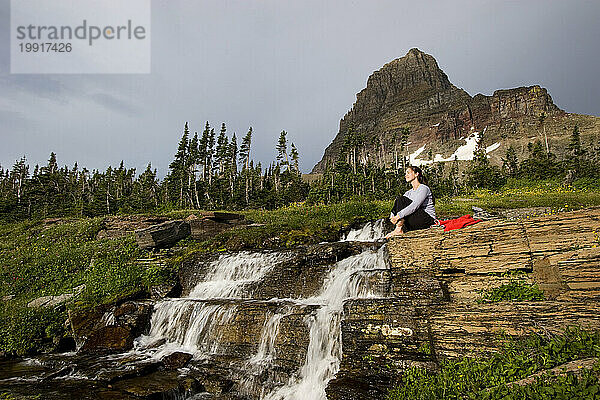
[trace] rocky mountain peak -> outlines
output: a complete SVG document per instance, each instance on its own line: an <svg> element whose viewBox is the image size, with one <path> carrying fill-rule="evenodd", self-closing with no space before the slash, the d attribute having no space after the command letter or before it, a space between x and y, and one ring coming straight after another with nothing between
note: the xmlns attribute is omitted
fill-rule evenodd
<svg viewBox="0 0 600 400"><path fill-rule="evenodd" d="M364 138L358 162L363 163L369 162L382 166L391 167L399 155L393 153L399 146L399 133L402 128L410 128L409 146L402 151L404 156L412 155L411 161L422 164L440 160L454 159L455 154L465 160L470 159L465 149L460 150L461 146L469 148L472 156L473 143L485 132L484 144L490 148L492 162L499 163L508 145L517 148L521 158L527 151L527 143L546 134L550 145L559 153L565 149L565 132L572 129L575 123L591 133L600 131L600 118L566 113L556 106L547 90L537 85L508 89L496 90L491 96L479 94L473 97L463 90L453 85L434 57L416 48L411 48L405 56L390 61L368 78L366 87L357 94L356 101L350 111L342 118L337 135L325 151L323 158L313 168L313 173L323 173L327 166L334 164L341 152L347 132L352 128ZM432 159L422 158L429 154Z"/></svg>

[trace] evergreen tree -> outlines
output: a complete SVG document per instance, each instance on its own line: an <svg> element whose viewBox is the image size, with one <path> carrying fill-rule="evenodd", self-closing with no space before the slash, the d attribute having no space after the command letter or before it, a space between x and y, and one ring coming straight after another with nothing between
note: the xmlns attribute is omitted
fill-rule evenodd
<svg viewBox="0 0 600 400"><path fill-rule="evenodd" d="M502 159L502 168L506 176L512 177L516 177L518 173L518 159L517 155L516 150L511 144L507 149L505 155Z"/></svg>
<svg viewBox="0 0 600 400"><path fill-rule="evenodd" d="M529 157L523 161L520 166L520 174L530 179L545 179L557 176L561 173L561 168L560 163L556 160L556 156L552 153L546 153L543 144L538 139L533 143L529 142L528 147Z"/></svg>
<svg viewBox="0 0 600 400"><path fill-rule="evenodd" d="M198 134L196 131L189 144L188 172L188 187L192 188L192 199L191 203L195 205L196 208L200 208L200 203L197 183L199 170L198 167L201 161L200 157L199 146Z"/></svg>
<svg viewBox="0 0 600 400"><path fill-rule="evenodd" d="M238 152L237 141L235 131L229 143L228 156L228 160L227 171L230 192L230 196L233 197L234 193L235 185L235 179L237 175L237 158Z"/></svg>
<svg viewBox="0 0 600 400"><path fill-rule="evenodd" d="M491 165L487 156L486 150L483 144L483 136L480 136L474 155L469 167L466 172L467 176L467 186L474 188L480 188L496 190L506 183L505 177L503 176L499 167Z"/></svg>
<svg viewBox="0 0 600 400"><path fill-rule="evenodd" d="M177 204L181 207L183 207L184 203L185 194L187 190L188 174L188 168L189 140L188 141L189 133L188 123L186 121L183 135L179 142L178 147L174 160L170 163L169 167L171 171L168 179L170 186L170 193L177 198Z"/></svg>
<svg viewBox="0 0 600 400"><path fill-rule="evenodd" d="M245 184L245 202L247 206L249 203L250 179L251 179L249 168L249 162L251 145L252 127L250 127L249 130L242 140L239 151L239 159L242 165L242 172Z"/></svg>
<svg viewBox="0 0 600 400"><path fill-rule="evenodd" d="M280 134L276 148L277 152L277 161L282 165L287 165L289 171L289 162L287 152L287 139L286 137L287 133L284 129Z"/></svg>
<svg viewBox="0 0 600 400"><path fill-rule="evenodd" d="M298 175L299 173L299 155L297 149L294 144L295 143L291 143L291 147L290 156L292 160L293 168Z"/></svg>
<svg viewBox="0 0 600 400"><path fill-rule="evenodd" d="M217 141L215 157L216 164L219 176L223 175L225 171L227 163L227 157L229 141L226 135L226 126L223 122Z"/></svg>
<svg viewBox="0 0 600 400"><path fill-rule="evenodd" d="M242 169L246 169L249 167L250 155L251 144L252 134L252 127L250 127L248 132L243 138L239 150L239 160L242 165Z"/></svg>

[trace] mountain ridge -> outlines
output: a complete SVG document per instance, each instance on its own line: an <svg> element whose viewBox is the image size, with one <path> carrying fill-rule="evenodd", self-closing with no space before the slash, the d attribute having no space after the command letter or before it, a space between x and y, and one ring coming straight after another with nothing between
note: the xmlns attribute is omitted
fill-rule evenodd
<svg viewBox="0 0 600 400"><path fill-rule="evenodd" d="M365 141L359 162L373 162L378 165L388 167L392 165L400 141L398 133L403 128L410 128L409 145L404 155L409 156L424 147L419 154L436 154L430 158L408 158L419 164L431 162L435 159L447 159L474 133L480 135L485 130L484 144L502 143L489 154L492 162L499 163L503 152L510 144L515 147L519 156L525 156L528 142L536 138L542 139L544 131L548 138L550 150L559 152L564 150L565 130L569 133L574 125L579 124L582 138L600 132L600 118L568 113L556 106L547 90L538 85L495 90L492 95L478 94L472 96L464 90L453 85L433 56L413 47L405 56L390 61L369 76L366 87L359 92L352 107L340 121L338 133L326 149L322 158L313 168L312 173L320 173L335 162L342 149L346 134L350 128L364 136ZM544 122L540 121L540 114L545 114Z"/></svg>

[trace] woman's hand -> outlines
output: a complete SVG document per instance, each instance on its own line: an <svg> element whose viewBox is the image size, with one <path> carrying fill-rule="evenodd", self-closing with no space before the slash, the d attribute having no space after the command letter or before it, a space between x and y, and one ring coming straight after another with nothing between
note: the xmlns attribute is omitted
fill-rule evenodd
<svg viewBox="0 0 600 400"><path fill-rule="evenodd" d="M392 224L396 225L398 222L400 218L396 215L394 215L390 217L390 222L391 220Z"/></svg>

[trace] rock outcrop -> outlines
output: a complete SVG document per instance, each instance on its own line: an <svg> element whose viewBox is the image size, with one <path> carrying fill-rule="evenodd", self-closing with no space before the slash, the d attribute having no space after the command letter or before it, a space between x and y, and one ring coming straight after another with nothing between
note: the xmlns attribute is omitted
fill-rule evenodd
<svg viewBox="0 0 600 400"><path fill-rule="evenodd" d="M83 352L125 351L133 348L133 340L148 328L153 307L152 301L127 301L119 304L98 306L95 309L69 313L69 321L77 347Z"/></svg>
<svg viewBox="0 0 600 400"><path fill-rule="evenodd" d="M502 342L500 334L514 337L532 333L546 334L559 332L572 325L600 329L600 249L597 236L600 231L600 208L596 208L519 221L488 221L460 230L445 233L440 229L412 232L393 239L388 244L391 264L389 299L350 300L346 303L342 331L344 353L340 372L328 387L329 399L381 399L402 370L413 365L433 366L443 357L475 356L498 350ZM482 291L508 283L510 272L521 272L527 281L536 283L544 292L545 301L505 301L490 303L481 301Z"/></svg>
<svg viewBox="0 0 600 400"><path fill-rule="evenodd" d="M456 149L472 134L486 131L482 144L489 146L499 143L489 152L493 162L499 162L508 145L513 145L521 156L527 151L527 144L537 138L545 141L544 132L548 137L549 145L554 152L561 154L575 124L579 124L582 137L600 133L600 118L566 113L556 106L547 90L537 85L495 91L490 97L479 93L473 97L463 90L453 85L432 56L413 47L405 56L392 61L373 73L368 79L366 88L359 92L352 108L341 120L339 130L332 143L326 148L323 158L313 168L313 173L323 172L327 165L335 162L346 140L347 133L351 129L364 137L365 145L359 156L359 162L371 162L381 165L392 166L397 156L412 154L424 146L420 153L420 160L430 160L429 153L439 160L451 158ZM401 129L406 127L410 129L408 150L401 151ZM542 124L539 119L543 112L547 116Z"/></svg>
<svg viewBox="0 0 600 400"><path fill-rule="evenodd" d="M136 240L140 248L146 249L163 248L167 248L172 246L180 240L185 238L190 235L190 226L188 222L180 220L176 221L167 221L144 229L136 230L135 233Z"/></svg>
<svg viewBox="0 0 600 400"><path fill-rule="evenodd" d="M243 215L233 213L219 212L204 212L200 218L195 215L191 215L184 220L166 221L140 229L135 230L135 234L136 240L141 249L154 249L169 248L179 241L191 235L192 238L198 240L205 240L219 233L245 223ZM110 234L111 230L103 230L103 237L115 237L116 233Z"/></svg>

